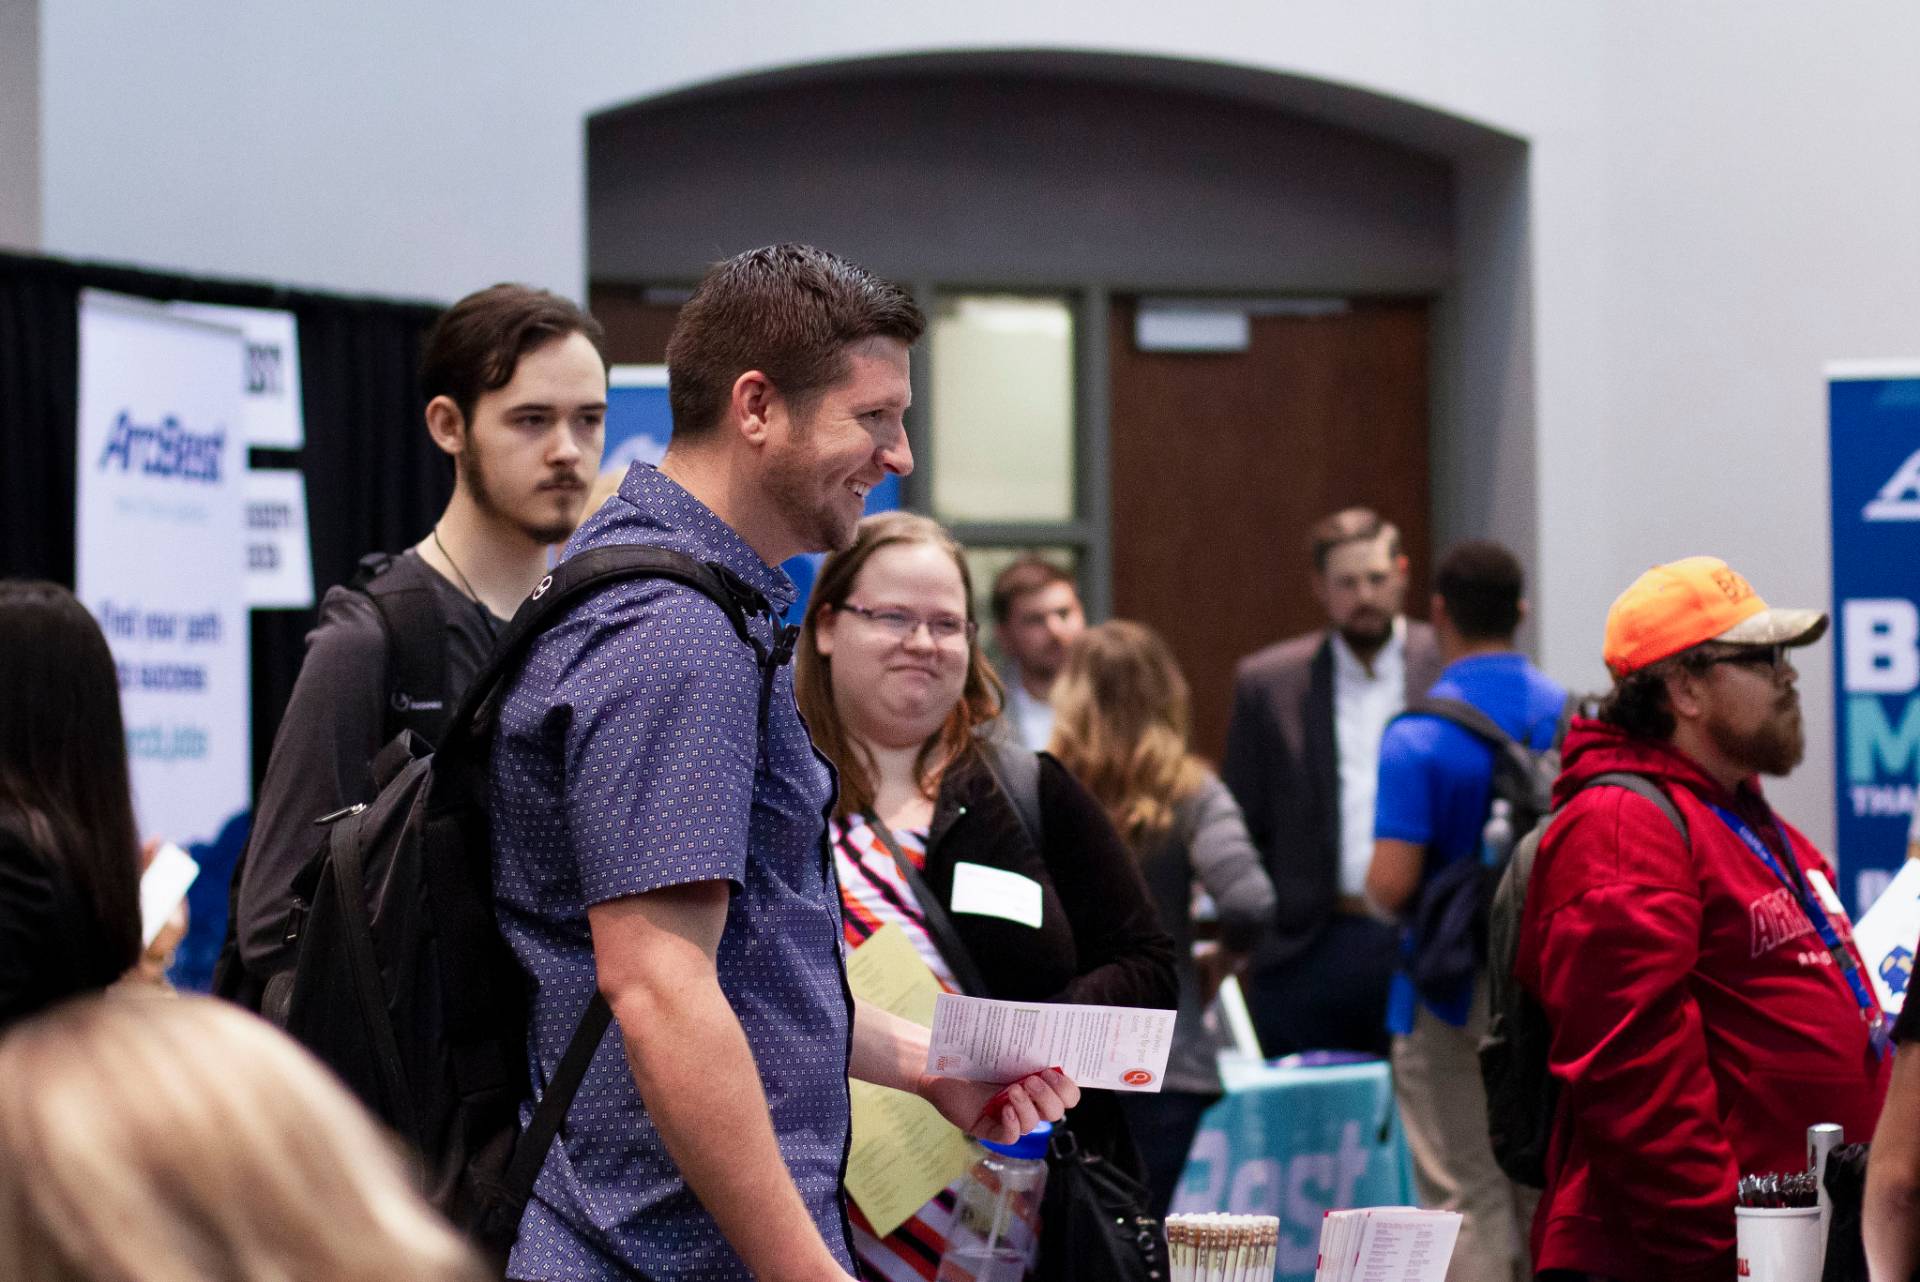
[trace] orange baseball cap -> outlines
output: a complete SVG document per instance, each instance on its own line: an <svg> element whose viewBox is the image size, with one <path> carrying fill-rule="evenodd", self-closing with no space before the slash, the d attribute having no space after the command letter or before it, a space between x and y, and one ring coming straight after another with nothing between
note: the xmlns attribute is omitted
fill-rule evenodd
<svg viewBox="0 0 1920 1282"><path fill-rule="evenodd" d="M1613 603L1607 615L1603 657L1613 676L1620 677L1709 640L1738 645L1808 645L1820 639L1829 624L1828 614L1818 610L1770 608L1747 580L1717 557L1696 556L1654 567L1640 576Z"/></svg>

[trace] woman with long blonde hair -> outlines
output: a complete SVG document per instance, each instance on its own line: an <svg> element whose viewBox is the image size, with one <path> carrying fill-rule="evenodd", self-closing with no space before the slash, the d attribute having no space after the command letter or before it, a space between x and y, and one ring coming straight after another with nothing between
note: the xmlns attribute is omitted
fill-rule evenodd
<svg viewBox="0 0 1920 1282"><path fill-rule="evenodd" d="M844 939L854 948L886 926L899 928L945 989L1007 1000L1167 1007L1175 997L1172 949L1126 847L1095 800L1056 762L981 734L1000 712L1000 688L980 649L966 560L950 533L930 518L896 511L863 519L852 545L831 555L819 570L796 652L796 694L815 743L840 773L840 797L828 833L840 885ZM941 1257L956 1203L950 1186L885 1238L850 1204L862 1278L906 1282L931 1276ZM1137 1164L1112 1092L1087 1091L1067 1126L1081 1146L1136 1172ZM1018 767L1033 780L1034 824L1004 781ZM1042 1253L1039 1276L1053 1276L1059 1265Z"/></svg>
<svg viewBox="0 0 1920 1282"><path fill-rule="evenodd" d="M410 1187L398 1149L315 1058L265 1022L217 999L124 990L76 999L22 1021L0 1038L0 1277L15 1282L373 1282L401 1278L423 1282L479 1282L487 1276L479 1261Z"/></svg>
<svg viewBox="0 0 1920 1282"><path fill-rule="evenodd" d="M1276 895L1229 790L1190 748L1190 690L1170 649L1155 631L1139 623L1116 619L1089 630L1074 643L1052 695L1056 718L1050 750L1098 799L1137 857L1164 926L1175 938L1180 994L1174 1046L1162 1092L1124 1096L1122 1102L1146 1165L1157 1213L1165 1215L1202 1114L1222 1091L1214 1057L1219 1043L1204 1028L1204 1010L1210 997L1193 961L1193 888L1196 876L1217 909L1221 947L1232 955L1251 949L1272 919Z"/></svg>

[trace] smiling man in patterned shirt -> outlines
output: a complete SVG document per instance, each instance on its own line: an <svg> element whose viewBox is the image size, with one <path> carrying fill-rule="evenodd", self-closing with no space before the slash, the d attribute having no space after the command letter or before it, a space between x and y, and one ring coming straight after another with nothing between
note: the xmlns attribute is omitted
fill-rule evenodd
<svg viewBox="0 0 1920 1282"><path fill-rule="evenodd" d="M503 930L536 984L530 1050L534 1081L547 1082L596 986L607 996L623 1037L600 1046L524 1216L508 1275L520 1279L761 1279L848 1282L852 1267L840 1194L849 1137L848 1074L920 1094L958 1125L1004 1140L1075 1103L1078 1089L1051 1070L1011 1086L1007 1105L986 1111L997 1085L925 1076L926 1031L850 999L840 955L839 902L824 837L835 782L795 710L790 667L775 671L763 739L758 730L762 671L717 604L681 584L649 579L617 584L584 601L540 640L504 699L493 761L495 892ZM789 555L847 544L874 484L913 465L902 422L910 399L907 352L925 322L908 295L851 264L809 246L783 245L744 253L713 268L684 308L668 348L674 436L660 468L634 464L615 495L573 536L568 553L616 543L662 545L723 567L780 613L796 592L777 565ZM752 621L770 647L776 624L765 614Z"/></svg>

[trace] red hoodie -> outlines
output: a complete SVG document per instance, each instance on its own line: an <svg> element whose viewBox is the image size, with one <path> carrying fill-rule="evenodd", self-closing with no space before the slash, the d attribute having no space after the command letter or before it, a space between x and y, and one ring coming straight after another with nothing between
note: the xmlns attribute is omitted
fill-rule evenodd
<svg viewBox="0 0 1920 1282"><path fill-rule="evenodd" d="M1731 795L1669 744L1632 738L1601 722L1578 720L1568 734L1555 803L1565 808L1544 839L1531 877L1515 964L1515 975L1544 1005L1552 1030L1550 1067L1562 1087L1547 1161L1547 1184L1531 1231L1535 1268L1580 1270L1634 1282L1734 1277L1734 1185L1739 1174L1804 1169L1807 1125L1837 1121L1851 1142L1872 1137L1890 1065L1874 1053L1868 1025L1847 982L1791 893L1708 805L1711 800L1737 813L1780 854L1776 824L1789 835L1800 867L1830 882L1834 872L1801 833L1774 817L1756 787ZM1651 802L1616 787L1592 788L1567 801L1581 782L1611 770L1641 773L1661 784L1689 825L1688 843ZM1829 914L1858 962L1844 911Z"/></svg>

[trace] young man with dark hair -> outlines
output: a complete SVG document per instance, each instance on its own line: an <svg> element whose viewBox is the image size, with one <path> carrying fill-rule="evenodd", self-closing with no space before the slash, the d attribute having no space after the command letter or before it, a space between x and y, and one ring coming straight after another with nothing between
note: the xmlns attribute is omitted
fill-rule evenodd
<svg viewBox="0 0 1920 1282"><path fill-rule="evenodd" d="M1551 1032L1549 1067L1560 1091L1531 1247L1542 1279L1722 1279L1735 1275L1735 1184L1740 1174L1804 1169L1806 1127L1838 1122L1851 1142L1871 1139L1888 1079L1887 1031L1824 857L1764 800L1757 776L1789 774L1804 754L1804 730L1789 649L1817 642L1829 623L1819 611L1769 608L1745 579L1717 558L1695 557L1650 569L1616 599L1607 617L1603 657L1615 681L1597 720L1576 720L1566 741L1554 821L1541 842L1526 898L1513 974L1542 1004ZM1658 786L1685 822L1686 836L1648 799L1620 787L1594 785L1602 774L1640 774Z"/></svg>
<svg viewBox="0 0 1920 1282"><path fill-rule="evenodd" d="M990 598L996 641L1014 670L1007 674L1008 705L1006 715L1022 743L1033 751L1045 750L1051 737L1054 716L1049 696L1071 645L1086 629L1085 614L1072 575L1038 555L1025 555L1012 562L995 577Z"/></svg>
<svg viewBox="0 0 1920 1282"><path fill-rule="evenodd" d="M1363 894L1371 854L1379 743L1387 722L1437 678L1442 664L1431 627L1402 617L1409 568L1397 529L1371 509L1350 507L1317 523L1308 546L1312 591L1326 613L1328 627L1278 643L1240 662L1221 773L1242 809L1278 894L1276 925L1256 950L1244 985L1262 1049L1273 1056L1311 1049L1346 1049L1386 1053L1385 1006L1396 950L1394 931L1372 915Z"/></svg>
<svg viewBox="0 0 1920 1282"><path fill-rule="evenodd" d="M492 646L495 633L546 571L549 546L568 537L577 523L601 455L608 375L599 324L571 302L546 291L502 283L469 295L443 313L424 340L420 378L427 432L454 463L454 494L423 540L398 555L366 557L354 582L327 591L268 764L246 852L237 870L231 946L223 960L219 990L258 1008L267 981L293 964L285 937L294 877L318 848L313 820L373 796L370 760L401 729L435 739Z"/></svg>
<svg viewBox="0 0 1920 1282"><path fill-rule="evenodd" d="M1534 1200L1503 1174L1492 1153L1477 1049L1489 1021L1485 976L1468 973L1440 988L1416 989L1407 964L1395 971L1388 1009L1395 1088L1422 1206L1463 1212L1464 1218L1447 1276L1454 1282L1523 1282L1531 1276L1525 1235ZM1373 854L1366 881L1367 896L1386 917L1406 917L1449 868L1506 854L1482 850L1497 759L1491 743L1454 721L1413 710L1388 725L1381 743ZM1525 615L1522 568L1514 554L1497 543L1474 540L1452 548L1439 562L1430 612L1446 667L1425 698L1463 702L1486 716L1504 735L1536 752L1551 748L1564 720L1568 694L1514 649L1514 634ZM1402 953L1421 944L1410 932Z"/></svg>
<svg viewBox="0 0 1920 1282"><path fill-rule="evenodd" d="M847 1282L853 1266L840 1194L849 1139L848 1074L919 1094L955 1124L1007 1141L1077 1100L1075 1086L1053 1071L1022 1079L989 1114L994 1085L925 1076L927 1031L850 1000L842 967L840 909L824 835L834 776L799 720L789 665L765 670L719 606L694 589L664 579L619 582L582 601L540 639L504 695L493 757L495 898L504 933L533 980L532 1081L548 1082L596 990L607 998L621 1034L601 1043L533 1193L508 1268L514 1279L645 1277ZM719 567L754 608L749 628L769 652L796 589L777 567L789 555L847 545L872 486L913 466L902 421L910 399L908 352L924 324L910 297L858 267L810 246L781 245L745 253L712 268L683 309L668 349L674 432L661 466L633 465L616 493L572 537L569 554L621 543L667 547Z"/></svg>

